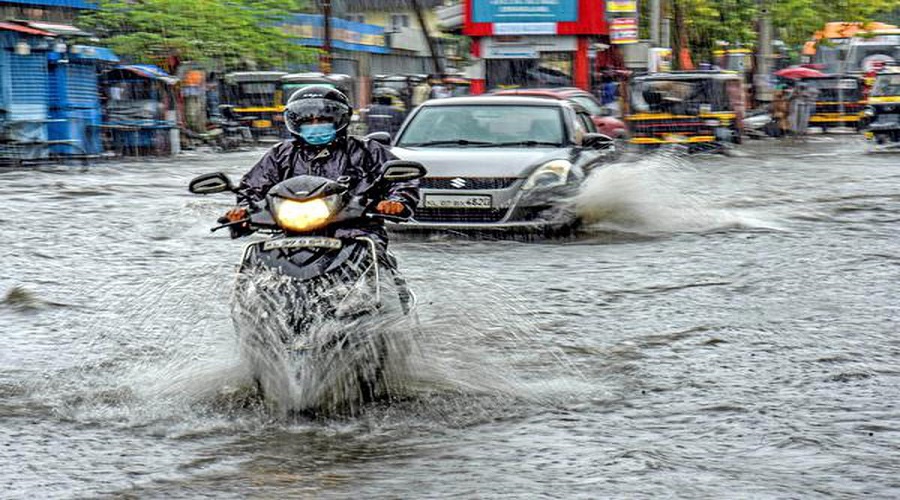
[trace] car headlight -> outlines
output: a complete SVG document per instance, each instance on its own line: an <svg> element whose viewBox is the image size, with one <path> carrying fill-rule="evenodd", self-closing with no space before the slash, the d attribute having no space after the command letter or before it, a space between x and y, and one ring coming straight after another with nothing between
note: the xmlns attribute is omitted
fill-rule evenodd
<svg viewBox="0 0 900 500"><path fill-rule="evenodd" d="M559 159L550 161L542 165L534 171L522 187L522 190L541 189L545 189L565 185L572 165L568 160Z"/></svg>
<svg viewBox="0 0 900 500"><path fill-rule="evenodd" d="M302 201L293 200L284 198L274 198L274 207L273 214L276 221L281 228L290 231L302 232L311 231L323 227L330 219L339 197L337 194L331 196Z"/></svg>

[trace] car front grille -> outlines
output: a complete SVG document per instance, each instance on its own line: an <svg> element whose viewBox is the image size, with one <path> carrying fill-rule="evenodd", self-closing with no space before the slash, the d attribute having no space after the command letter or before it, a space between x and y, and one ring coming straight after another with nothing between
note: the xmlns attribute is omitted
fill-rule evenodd
<svg viewBox="0 0 900 500"><path fill-rule="evenodd" d="M420 180L420 188L439 189L492 190L506 189L516 182L517 178L511 178L499 177L495 178L481 177L428 177Z"/></svg>
<svg viewBox="0 0 900 500"><path fill-rule="evenodd" d="M500 221L507 214L508 209L468 209L446 208L427 208L421 207L416 209L413 219L418 222L427 223L488 223Z"/></svg>

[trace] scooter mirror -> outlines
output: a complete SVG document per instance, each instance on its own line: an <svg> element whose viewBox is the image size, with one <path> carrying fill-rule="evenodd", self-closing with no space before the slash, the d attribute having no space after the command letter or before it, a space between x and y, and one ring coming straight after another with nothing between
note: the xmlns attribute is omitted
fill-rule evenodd
<svg viewBox="0 0 900 500"><path fill-rule="evenodd" d="M424 166L419 162L399 160L390 160L384 164L384 172L382 176L383 180L389 182L397 182L408 181L424 177L427 172Z"/></svg>
<svg viewBox="0 0 900 500"><path fill-rule="evenodd" d="M189 192L196 194L211 194L234 190L229 178L224 174L220 172L200 175L189 182Z"/></svg>

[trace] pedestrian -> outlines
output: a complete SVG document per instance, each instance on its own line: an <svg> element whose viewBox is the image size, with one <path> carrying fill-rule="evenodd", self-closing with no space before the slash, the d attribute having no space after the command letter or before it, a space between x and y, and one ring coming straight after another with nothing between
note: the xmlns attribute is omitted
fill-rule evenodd
<svg viewBox="0 0 900 500"><path fill-rule="evenodd" d="M404 113L393 106L392 96L386 92L375 96L373 105L367 111L365 120L367 127L367 133L382 132L386 132L393 137L399 130L404 118Z"/></svg>
<svg viewBox="0 0 900 500"><path fill-rule="evenodd" d="M815 88L809 87L805 82L799 82L792 91L790 98L790 114L791 130L794 135L806 135L808 131L809 118L814 114L816 97L818 93Z"/></svg>
<svg viewBox="0 0 900 500"><path fill-rule="evenodd" d="M772 119L775 124L775 136L780 137L787 135L790 129L789 114L790 109L786 93L784 89L777 89L773 96L773 100L771 104L771 115Z"/></svg>
<svg viewBox="0 0 900 500"><path fill-rule="evenodd" d="M427 79L423 79L413 88L412 105L416 106L420 105L429 99L431 94L431 86Z"/></svg>
<svg viewBox="0 0 900 500"><path fill-rule="evenodd" d="M430 78L431 92L430 97L434 99L440 99L444 98L451 97L451 94L447 86L444 84L443 79L440 75L432 75Z"/></svg>

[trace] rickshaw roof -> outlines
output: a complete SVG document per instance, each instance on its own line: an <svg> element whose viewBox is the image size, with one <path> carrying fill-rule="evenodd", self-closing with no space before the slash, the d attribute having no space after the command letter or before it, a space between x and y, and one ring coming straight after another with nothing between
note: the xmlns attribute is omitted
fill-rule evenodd
<svg viewBox="0 0 900 500"><path fill-rule="evenodd" d="M289 73L277 71L245 71L243 72L233 72L225 74L224 78L228 81L237 83L256 82L276 82Z"/></svg>
<svg viewBox="0 0 900 500"><path fill-rule="evenodd" d="M350 75L344 74L326 74L314 72L309 72L305 73L299 73L287 74L281 77L281 81L284 83L308 83L316 81L320 81L326 83L343 82L351 79Z"/></svg>
<svg viewBox="0 0 900 500"><path fill-rule="evenodd" d="M679 72L659 73L644 75L634 78L635 82L642 81L673 81L696 80L742 81L743 79L739 73L728 71L677 71Z"/></svg>
<svg viewBox="0 0 900 500"><path fill-rule="evenodd" d="M113 69L106 73L108 79L118 76L123 79L125 75L136 75L140 77L152 80L160 81L168 85L174 85L180 83L179 79L167 73L162 69L154 65L146 64L138 64L134 65L116 65Z"/></svg>

